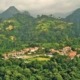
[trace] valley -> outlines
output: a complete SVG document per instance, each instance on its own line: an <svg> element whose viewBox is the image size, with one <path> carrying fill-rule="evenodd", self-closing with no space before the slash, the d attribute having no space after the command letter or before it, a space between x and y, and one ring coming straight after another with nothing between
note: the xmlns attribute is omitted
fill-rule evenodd
<svg viewBox="0 0 80 80"><path fill-rule="evenodd" d="M12 6L5 10L4 12L0 13L0 80L80 80L80 8L76 10L71 14L65 18L55 17L52 15L37 15L37 17L31 16L31 14L27 11L19 11L16 7Z"/></svg>

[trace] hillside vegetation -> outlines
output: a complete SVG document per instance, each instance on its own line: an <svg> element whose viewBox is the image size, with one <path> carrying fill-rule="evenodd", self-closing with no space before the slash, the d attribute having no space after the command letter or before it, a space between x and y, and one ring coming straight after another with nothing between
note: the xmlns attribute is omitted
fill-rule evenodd
<svg viewBox="0 0 80 80"><path fill-rule="evenodd" d="M80 16L79 18L80 13L80 9L79 9L75 11L70 15L64 19L56 18L51 15L48 16L46 15L37 16L36 18L30 15L30 13L26 11L22 12L21 12L14 7L13 6L11 7L2 13L0 15L0 80L80 80L80 22Z"/></svg>
<svg viewBox="0 0 80 80"><path fill-rule="evenodd" d="M77 32L77 30L74 23L68 22L62 21L64 20L54 18L54 17L43 15L36 18L32 17L28 12L24 12L22 13L16 14L15 16L9 19L3 20L0 22L0 46L1 44L0 49L0 53L8 52L14 50L19 50L26 47L33 46L41 46L49 48L54 47L54 48L58 48L62 47L67 46L67 45L72 47L75 48L80 46L78 44L80 43L79 40L79 35L80 37L79 28Z"/></svg>

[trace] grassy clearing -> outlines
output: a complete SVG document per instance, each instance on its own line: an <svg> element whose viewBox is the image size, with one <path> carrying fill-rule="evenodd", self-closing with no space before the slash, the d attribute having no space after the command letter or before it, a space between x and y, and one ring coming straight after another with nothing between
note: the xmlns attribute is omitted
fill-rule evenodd
<svg viewBox="0 0 80 80"><path fill-rule="evenodd" d="M36 60L43 61L47 61L51 59L49 58L44 58L46 57L42 58L44 57L39 57L35 59L38 59Z"/></svg>
<svg viewBox="0 0 80 80"><path fill-rule="evenodd" d="M28 59L30 61L36 60L41 61L47 61L51 59L48 57L36 57Z"/></svg>

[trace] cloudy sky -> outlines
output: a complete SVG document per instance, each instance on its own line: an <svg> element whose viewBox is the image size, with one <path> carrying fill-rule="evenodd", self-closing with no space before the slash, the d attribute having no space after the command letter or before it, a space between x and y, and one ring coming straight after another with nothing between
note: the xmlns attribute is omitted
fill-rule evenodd
<svg viewBox="0 0 80 80"><path fill-rule="evenodd" d="M20 10L26 10L34 14L47 14L62 13L67 13L74 10L78 8L80 8L80 0L0 0L0 10L2 11L6 10L9 6L14 6Z"/></svg>

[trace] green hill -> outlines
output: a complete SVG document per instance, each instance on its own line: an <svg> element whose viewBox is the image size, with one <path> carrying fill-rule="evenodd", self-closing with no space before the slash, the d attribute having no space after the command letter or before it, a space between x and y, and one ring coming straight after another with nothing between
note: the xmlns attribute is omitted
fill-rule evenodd
<svg viewBox="0 0 80 80"><path fill-rule="evenodd" d="M76 10L70 15L65 18L65 21L74 23L73 27L74 31L73 34L74 32L74 36L80 38L80 30L79 32L80 28L80 8L79 8Z"/></svg>
<svg viewBox="0 0 80 80"><path fill-rule="evenodd" d="M21 13L21 12L16 14L10 18L7 19L0 22L0 46L1 44L0 49L0 53L3 53L8 52L14 50L19 50L26 47L33 46L41 46L49 48L53 47L55 48L59 48L69 45L67 46L72 46L73 48L80 47L79 45L80 43L79 39L80 41L80 27L76 27L76 24L72 22L71 21L67 22L64 20L53 18L55 17L45 15L39 16L36 18L32 17L29 13L29 12L26 11ZM10 9L7 11L10 12ZM14 10L12 6L13 11Z"/></svg>
<svg viewBox="0 0 80 80"><path fill-rule="evenodd" d="M67 21L76 23L80 23L80 8L76 10L72 12L73 13L66 17L66 19Z"/></svg>

